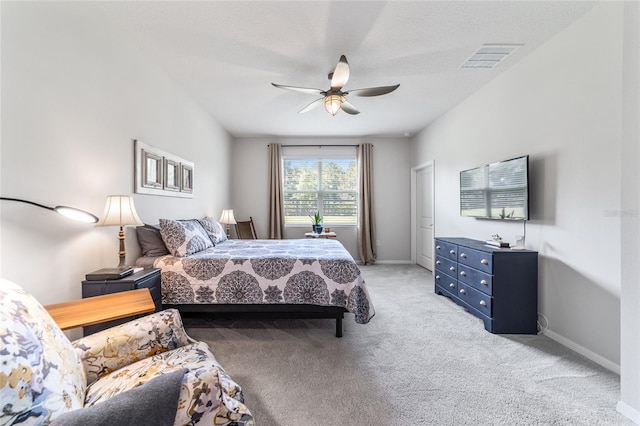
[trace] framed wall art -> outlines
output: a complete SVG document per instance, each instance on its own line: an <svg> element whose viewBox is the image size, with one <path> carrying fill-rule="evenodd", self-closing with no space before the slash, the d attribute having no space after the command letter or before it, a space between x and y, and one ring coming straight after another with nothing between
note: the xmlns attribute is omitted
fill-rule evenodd
<svg viewBox="0 0 640 426"><path fill-rule="evenodd" d="M181 180L180 191L187 193L192 193L193 189L193 166L183 163L180 164L181 174Z"/></svg>
<svg viewBox="0 0 640 426"><path fill-rule="evenodd" d="M142 148L141 152L142 160L142 180L141 185L146 188L162 189L163 185L163 157Z"/></svg>
<svg viewBox="0 0 640 426"><path fill-rule="evenodd" d="M165 196L189 198L193 198L194 182L194 163L149 145L139 140L134 140L135 176L134 177L135 193Z"/></svg>
<svg viewBox="0 0 640 426"><path fill-rule="evenodd" d="M170 159L164 157L164 190L171 191L180 191L180 163Z"/></svg>

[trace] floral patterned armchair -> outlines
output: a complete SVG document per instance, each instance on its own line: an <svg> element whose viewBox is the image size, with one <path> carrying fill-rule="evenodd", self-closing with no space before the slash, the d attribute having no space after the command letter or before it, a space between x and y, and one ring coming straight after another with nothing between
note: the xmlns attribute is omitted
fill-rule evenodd
<svg viewBox="0 0 640 426"><path fill-rule="evenodd" d="M244 403L241 388L224 372L205 343L195 341L186 334L178 311L171 309L156 313L71 342L55 323L40 303L16 284L0 279L0 407L0 424L73 424L73 415L93 413L103 417L108 413L110 424L126 424L136 417L112 418L115 412L127 416L126 401L136 400L135 415L146 416L144 398L138 400L139 390L147 389L148 402L172 393L177 396L170 413L154 424L200 424L254 426L254 419ZM177 376L175 390L164 388L170 381L159 382L159 378ZM85 418L75 424L91 424ZM108 407L107 411L95 411L100 407Z"/></svg>

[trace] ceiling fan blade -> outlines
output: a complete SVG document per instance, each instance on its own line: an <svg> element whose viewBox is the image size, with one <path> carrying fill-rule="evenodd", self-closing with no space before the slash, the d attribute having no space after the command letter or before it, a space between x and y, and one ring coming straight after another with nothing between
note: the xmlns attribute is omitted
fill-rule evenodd
<svg viewBox="0 0 640 426"><path fill-rule="evenodd" d="M359 114L360 112L359 110L354 107L351 103L345 100L341 105L341 109L346 113L353 115Z"/></svg>
<svg viewBox="0 0 640 426"><path fill-rule="evenodd" d="M391 92L397 89L401 85L397 84L392 86L385 86L369 88L351 90L343 94L352 94L356 96L367 97L383 95Z"/></svg>
<svg viewBox="0 0 640 426"><path fill-rule="evenodd" d="M304 113L308 111L313 109L322 104L322 99L324 98L321 98L317 99L312 102L299 111L297 112L300 113Z"/></svg>
<svg viewBox="0 0 640 426"><path fill-rule="evenodd" d="M298 87L294 86L282 85L271 83L273 86L279 88L307 94L318 95L323 95L326 93L323 90L314 88Z"/></svg>
<svg viewBox="0 0 640 426"><path fill-rule="evenodd" d="M345 55L340 56L340 60L332 74L331 79L331 90L338 90L342 88L347 82L349 78L350 72L349 65L345 56Z"/></svg>

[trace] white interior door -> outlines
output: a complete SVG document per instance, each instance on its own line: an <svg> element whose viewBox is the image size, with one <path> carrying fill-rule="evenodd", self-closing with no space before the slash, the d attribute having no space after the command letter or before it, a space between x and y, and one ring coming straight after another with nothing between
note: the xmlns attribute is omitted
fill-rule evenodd
<svg viewBox="0 0 640 426"><path fill-rule="evenodd" d="M416 247L416 263L421 266L431 271L433 270L434 223L433 212L433 165L430 164L416 172Z"/></svg>

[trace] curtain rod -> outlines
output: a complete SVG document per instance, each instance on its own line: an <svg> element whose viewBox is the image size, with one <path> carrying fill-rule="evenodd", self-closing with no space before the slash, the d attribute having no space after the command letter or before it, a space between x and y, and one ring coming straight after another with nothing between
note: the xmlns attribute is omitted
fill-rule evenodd
<svg viewBox="0 0 640 426"><path fill-rule="evenodd" d="M328 144L314 145L316 144L308 145L297 145L293 144L295 145L281 145L281 147L320 147L318 148L327 147L357 147L360 145L348 145L332 144ZM270 147L270 144L266 145Z"/></svg>

